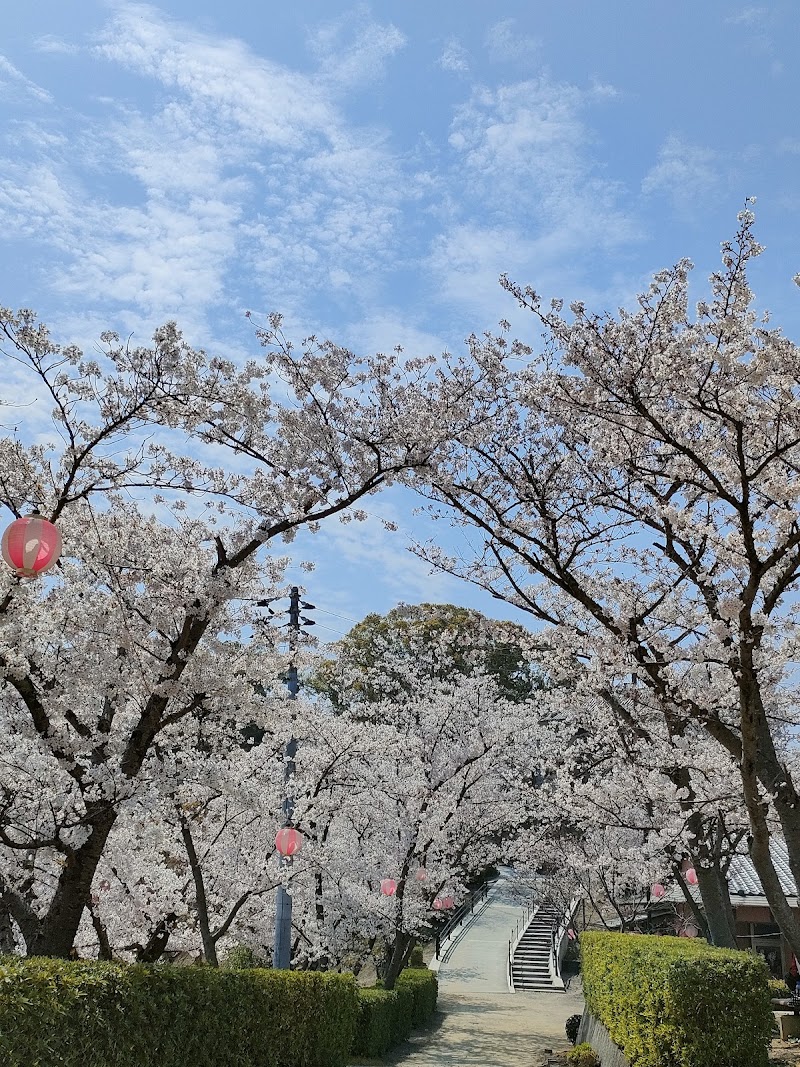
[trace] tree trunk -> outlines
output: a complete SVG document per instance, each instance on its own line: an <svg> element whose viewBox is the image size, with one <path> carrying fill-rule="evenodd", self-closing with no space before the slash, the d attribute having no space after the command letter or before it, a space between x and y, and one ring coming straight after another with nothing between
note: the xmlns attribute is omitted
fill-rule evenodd
<svg viewBox="0 0 800 1067"><path fill-rule="evenodd" d="M388 990L393 989L397 978L408 961L415 943L415 939L412 935L399 931L387 952L382 976L384 988Z"/></svg>
<svg viewBox="0 0 800 1067"><path fill-rule="evenodd" d="M29 877L19 891L11 889L0 874L0 905L17 924L29 955L41 928L41 921L22 894L29 892L33 884L33 878Z"/></svg>
<svg viewBox="0 0 800 1067"><path fill-rule="evenodd" d="M736 948L735 922L729 894L727 880L717 863L706 867L700 858L695 868L698 880L698 885L703 905L705 919L711 943L717 947Z"/></svg>
<svg viewBox="0 0 800 1067"><path fill-rule="evenodd" d="M742 753L740 765L743 793L750 824L749 852L775 920L795 955L800 958L800 920L790 906L781 884L770 853L770 832L767 820L769 802L761 796L760 783L775 796L775 805L784 831L791 870L797 882L800 871L800 820L796 811L790 809L797 796L787 771L779 763L770 734L749 647L743 646L740 686L740 712Z"/></svg>
<svg viewBox="0 0 800 1067"><path fill-rule="evenodd" d="M0 902L0 955L10 955L15 953L16 948L16 944L11 913L8 908L4 903Z"/></svg>
<svg viewBox="0 0 800 1067"><path fill-rule="evenodd" d="M718 947L736 948L735 920L731 903L726 871L722 863L722 829L717 818L710 821L700 811L693 810L686 822L690 835L690 853L698 881L698 889L701 897L704 913L700 927L706 926L709 942ZM692 910L696 915L696 906L690 892L681 879L681 885ZM687 787L692 788L686 775ZM693 791L690 802L694 803Z"/></svg>
<svg viewBox="0 0 800 1067"><path fill-rule="evenodd" d="M195 886L196 905L205 961L213 967L218 967L218 959L216 949L216 942L211 933L209 919L207 901L202 870L193 841L188 821L181 818L181 830Z"/></svg>
<svg viewBox="0 0 800 1067"><path fill-rule="evenodd" d="M137 961L141 963L155 963L160 959L165 950L171 934L172 926L177 917L174 913L170 913L159 922L151 934L146 945L137 951Z"/></svg>
<svg viewBox="0 0 800 1067"><path fill-rule="evenodd" d="M88 814L87 822L91 829L88 839L68 857L58 881L52 902L37 934L28 948L29 954L67 959L70 954L97 866L103 854L107 840L117 818L117 810L108 804L87 806Z"/></svg>
<svg viewBox="0 0 800 1067"><path fill-rule="evenodd" d="M113 961L113 954L108 936L107 929L96 913L93 907L89 904L88 908L92 923L97 936L99 949L98 954L98 958L103 961Z"/></svg>

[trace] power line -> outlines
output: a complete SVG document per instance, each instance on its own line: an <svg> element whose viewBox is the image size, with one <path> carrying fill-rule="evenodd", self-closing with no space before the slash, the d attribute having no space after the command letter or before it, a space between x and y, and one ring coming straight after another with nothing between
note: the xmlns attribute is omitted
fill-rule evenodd
<svg viewBox="0 0 800 1067"><path fill-rule="evenodd" d="M316 611L317 610L321 610L330 615L356 625L359 623L355 620L337 613L333 612L328 609L317 607Z"/></svg>
<svg viewBox="0 0 800 1067"><path fill-rule="evenodd" d="M329 626L318 621L317 620L317 625L322 627L343 637L347 636L346 633ZM323 610L318 608L317 610Z"/></svg>

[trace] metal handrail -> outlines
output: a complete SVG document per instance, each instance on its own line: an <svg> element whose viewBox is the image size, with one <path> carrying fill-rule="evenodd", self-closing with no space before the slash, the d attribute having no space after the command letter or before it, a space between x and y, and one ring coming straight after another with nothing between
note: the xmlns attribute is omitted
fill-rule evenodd
<svg viewBox="0 0 800 1067"><path fill-rule="evenodd" d="M572 922L580 897L576 895L570 902L566 914L560 921L554 919L551 928L551 943L549 969L554 980L561 981L559 953L560 947L567 930Z"/></svg>
<svg viewBox="0 0 800 1067"><path fill-rule="evenodd" d="M508 943L508 984L511 991L514 992L513 973L513 955L522 937L527 929L532 917L538 909L539 905L538 901L534 899L528 902L524 907L522 919L518 918L513 929L512 936Z"/></svg>
<svg viewBox="0 0 800 1067"><path fill-rule="evenodd" d="M445 925L435 934L435 959L440 959L441 946L450 936L454 929L461 925L465 918L473 913L476 904L483 900L488 894L491 879L486 878L477 889L473 890L465 901L459 906Z"/></svg>

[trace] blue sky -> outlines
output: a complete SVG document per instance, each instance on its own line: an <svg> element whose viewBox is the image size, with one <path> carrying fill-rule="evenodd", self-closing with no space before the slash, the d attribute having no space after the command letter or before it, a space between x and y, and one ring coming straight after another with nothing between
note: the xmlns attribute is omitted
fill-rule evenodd
<svg viewBox="0 0 800 1067"><path fill-rule="evenodd" d="M160 321L175 317L192 343L242 359L257 349L245 311L281 310L291 336L324 335L362 351L387 350L401 343L412 353L439 352L507 317L529 331L496 283L499 274L603 311L628 303L653 272L685 255L696 261L698 291L747 196L757 196L758 237L768 248L753 274L759 299L792 337L800 333L800 296L790 280L800 269L800 125L796 43L800 36L800 8L791 0L752 5L710 0L661 5L605 0L498 2L439 0L349 4L338 0L127 3L83 0L38 0L6 17L0 54L0 304L35 307L60 338L89 346L103 329L114 328L144 341ZM318 570L306 580L309 600L348 619L420 599L455 600L498 615L492 599L428 571L403 549L405 535L426 533L405 496L397 493L372 499L369 511L397 520L401 533L392 536L376 521L331 527L292 550L315 558ZM348 622L318 613L329 639Z"/></svg>

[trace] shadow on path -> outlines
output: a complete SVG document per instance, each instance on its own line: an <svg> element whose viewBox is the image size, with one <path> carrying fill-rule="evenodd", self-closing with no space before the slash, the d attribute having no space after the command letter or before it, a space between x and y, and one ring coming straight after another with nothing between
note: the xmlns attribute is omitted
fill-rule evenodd
<svg viewBox="0 0 800 1067"><path fill-rule="evenodd" d="M445 995L440 998L440 1008L431 1027L417 1032L386 1061L396 1067L530 1067L544 1062L547 1050L557 1051L571 1047L565 1036L564 1023L569 1016L583 1011L583 1000L578 981L568 993L527 993L491 995Z"/></svg>

